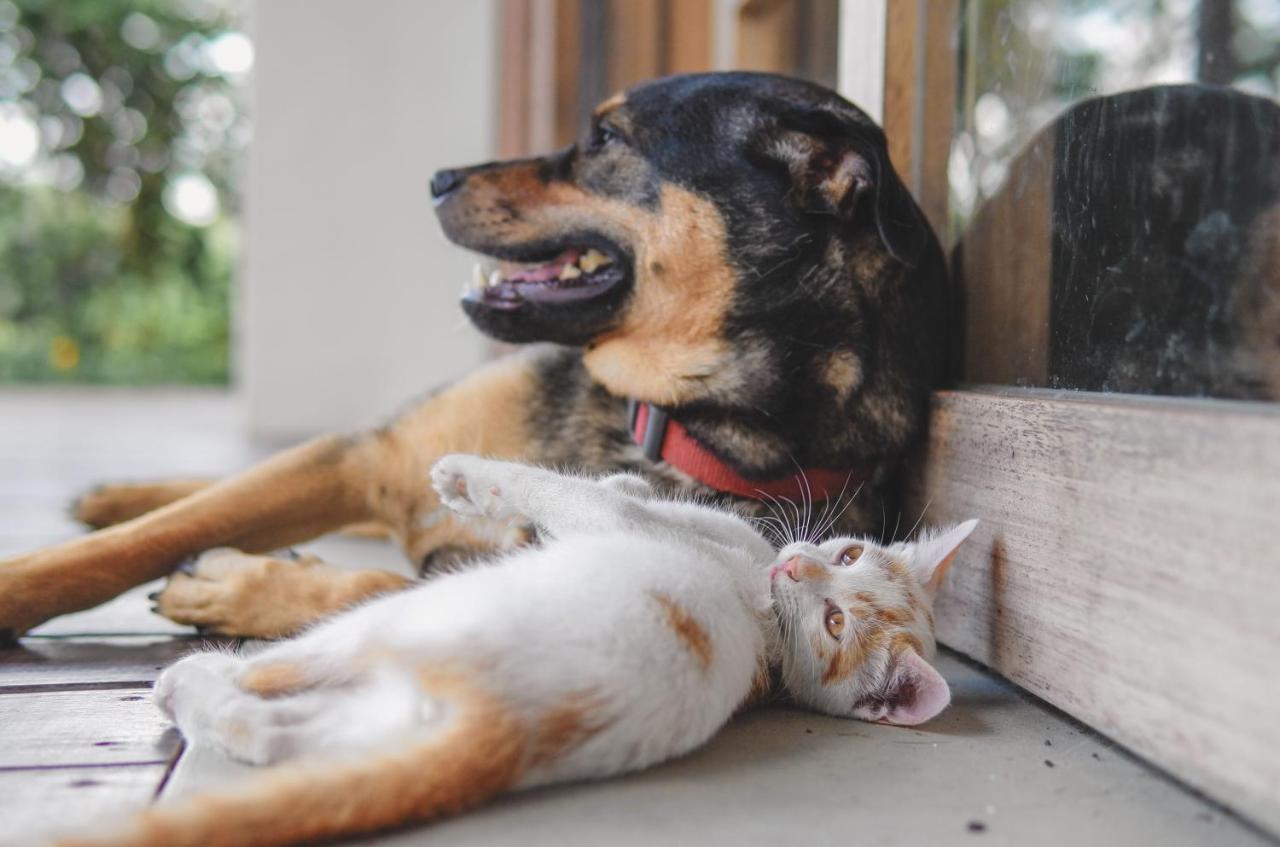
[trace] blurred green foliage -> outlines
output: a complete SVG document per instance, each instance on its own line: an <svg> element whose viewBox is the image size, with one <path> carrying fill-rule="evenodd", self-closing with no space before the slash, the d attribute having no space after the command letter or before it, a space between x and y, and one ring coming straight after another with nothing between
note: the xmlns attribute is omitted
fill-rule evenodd
<svg viewBox="0 0 1280 847"><path fill-rule="evenodd" d="M239 82L252 56L227 5L206 0L0 0L0 382L227 383L229 370L230 292L236 258L234 166L249 133L239 100Z"/></svg>

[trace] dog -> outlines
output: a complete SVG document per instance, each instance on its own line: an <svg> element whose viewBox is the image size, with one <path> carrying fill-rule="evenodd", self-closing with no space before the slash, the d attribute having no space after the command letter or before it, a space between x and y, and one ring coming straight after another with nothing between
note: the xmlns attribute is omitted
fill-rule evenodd
<svg viewBox="0 0 1280 847"><path fill-rule="evenodd" d="M821 532L813 504L827 501L826 523L843 532L876 532L895 511L894 481L904 453L921 433L931 388L947 375L952 299L942 253L934 234L889 161L884 133L864 112L822 86L767 73L713 73L670 77L641 84L600 104L578 142L548 156L439 171L430 182L436 213L447 238L483 258L461 305L479 331L502 341L530 346L438 391L377 429L313 439L224 482L105 486L80 501L75 513L98 531L0 563L0 628L10 639L56 615L91 607L202 554L189 571L174 573L155 599L159 613L216 634L279 637L370 595L403 587L408 579L384 571L340 571L315 559L262 555L356 523L384 527L425 574L456 557L528 541L537 528L499 526L479 533L452 521L428 484L428 469L444 453L466 452L591 472L635 471L663 490L733 503L755 516L796 503L792 530Z"/></svg>

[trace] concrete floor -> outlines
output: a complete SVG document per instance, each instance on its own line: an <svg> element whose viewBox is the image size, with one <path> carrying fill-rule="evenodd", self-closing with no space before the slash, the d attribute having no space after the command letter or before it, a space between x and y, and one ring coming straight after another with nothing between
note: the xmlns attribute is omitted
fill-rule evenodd
<svg viewBox="0 0 1280 847"><path fill-rule="evenodd" d="M525 845L788 844L1063 844L1266 845L1274 841L1002 681L950 654L938 662L953 688L954 704L941 718L920 729L901 729L827 718L778 705L741 715L706 748L684 759L627 778L530 792L438 826L352 843L390 845L485 845L518 841ZM149 614L143 588L96 610L55 621L0 657L0 801L5 828L80 820L225 783L248 770L204 750L183 748L144 697L157 667L193 645L189 632ZM100 479L232 471L261 452L238 435L235 407L219 394L0 394L0 556L75 533L62 510L68 494ZM312 548L337 564L403 567L387 545L352 539L324 539Z"/></svg>

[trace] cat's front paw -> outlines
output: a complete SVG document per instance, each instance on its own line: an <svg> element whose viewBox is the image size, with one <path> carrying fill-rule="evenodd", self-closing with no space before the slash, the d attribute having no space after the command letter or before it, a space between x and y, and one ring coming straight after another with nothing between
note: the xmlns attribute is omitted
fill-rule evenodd
<svg viewBox="0 0 1280 847"><path fill-rule="evenodd" d="M509 518L513 513L505 500L502 486L495 471L502 464L470 455L455 454L442 457L431 470L432 483L443 504L460 515L481 516L493 519Z"/></svg>
<svg viewBox="0 0 1280 847"><path fill-rule="evenodd" d="M155 682L152 693L153 702L166 717L176 722L179 710L190 701L209 697L225 689L244 664L239 658L223 653L211 651L198 653L187 656L165 669Z"/></svg>

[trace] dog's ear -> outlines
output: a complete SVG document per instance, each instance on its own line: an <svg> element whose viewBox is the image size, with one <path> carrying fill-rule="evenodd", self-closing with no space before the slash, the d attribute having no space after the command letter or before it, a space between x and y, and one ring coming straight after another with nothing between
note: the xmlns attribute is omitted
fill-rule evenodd
<svg viewBox="0 0 1280 847"><path fill-rule="evenodd" d="M810 212L838 215L851 223L870 218L890 255L909 266L916 266L927 243L929 225L891 165L883 134L875 127L829 109L815 108L785 112L758 140L754 153L786 167L795 188L794 198Z"/></svg>

